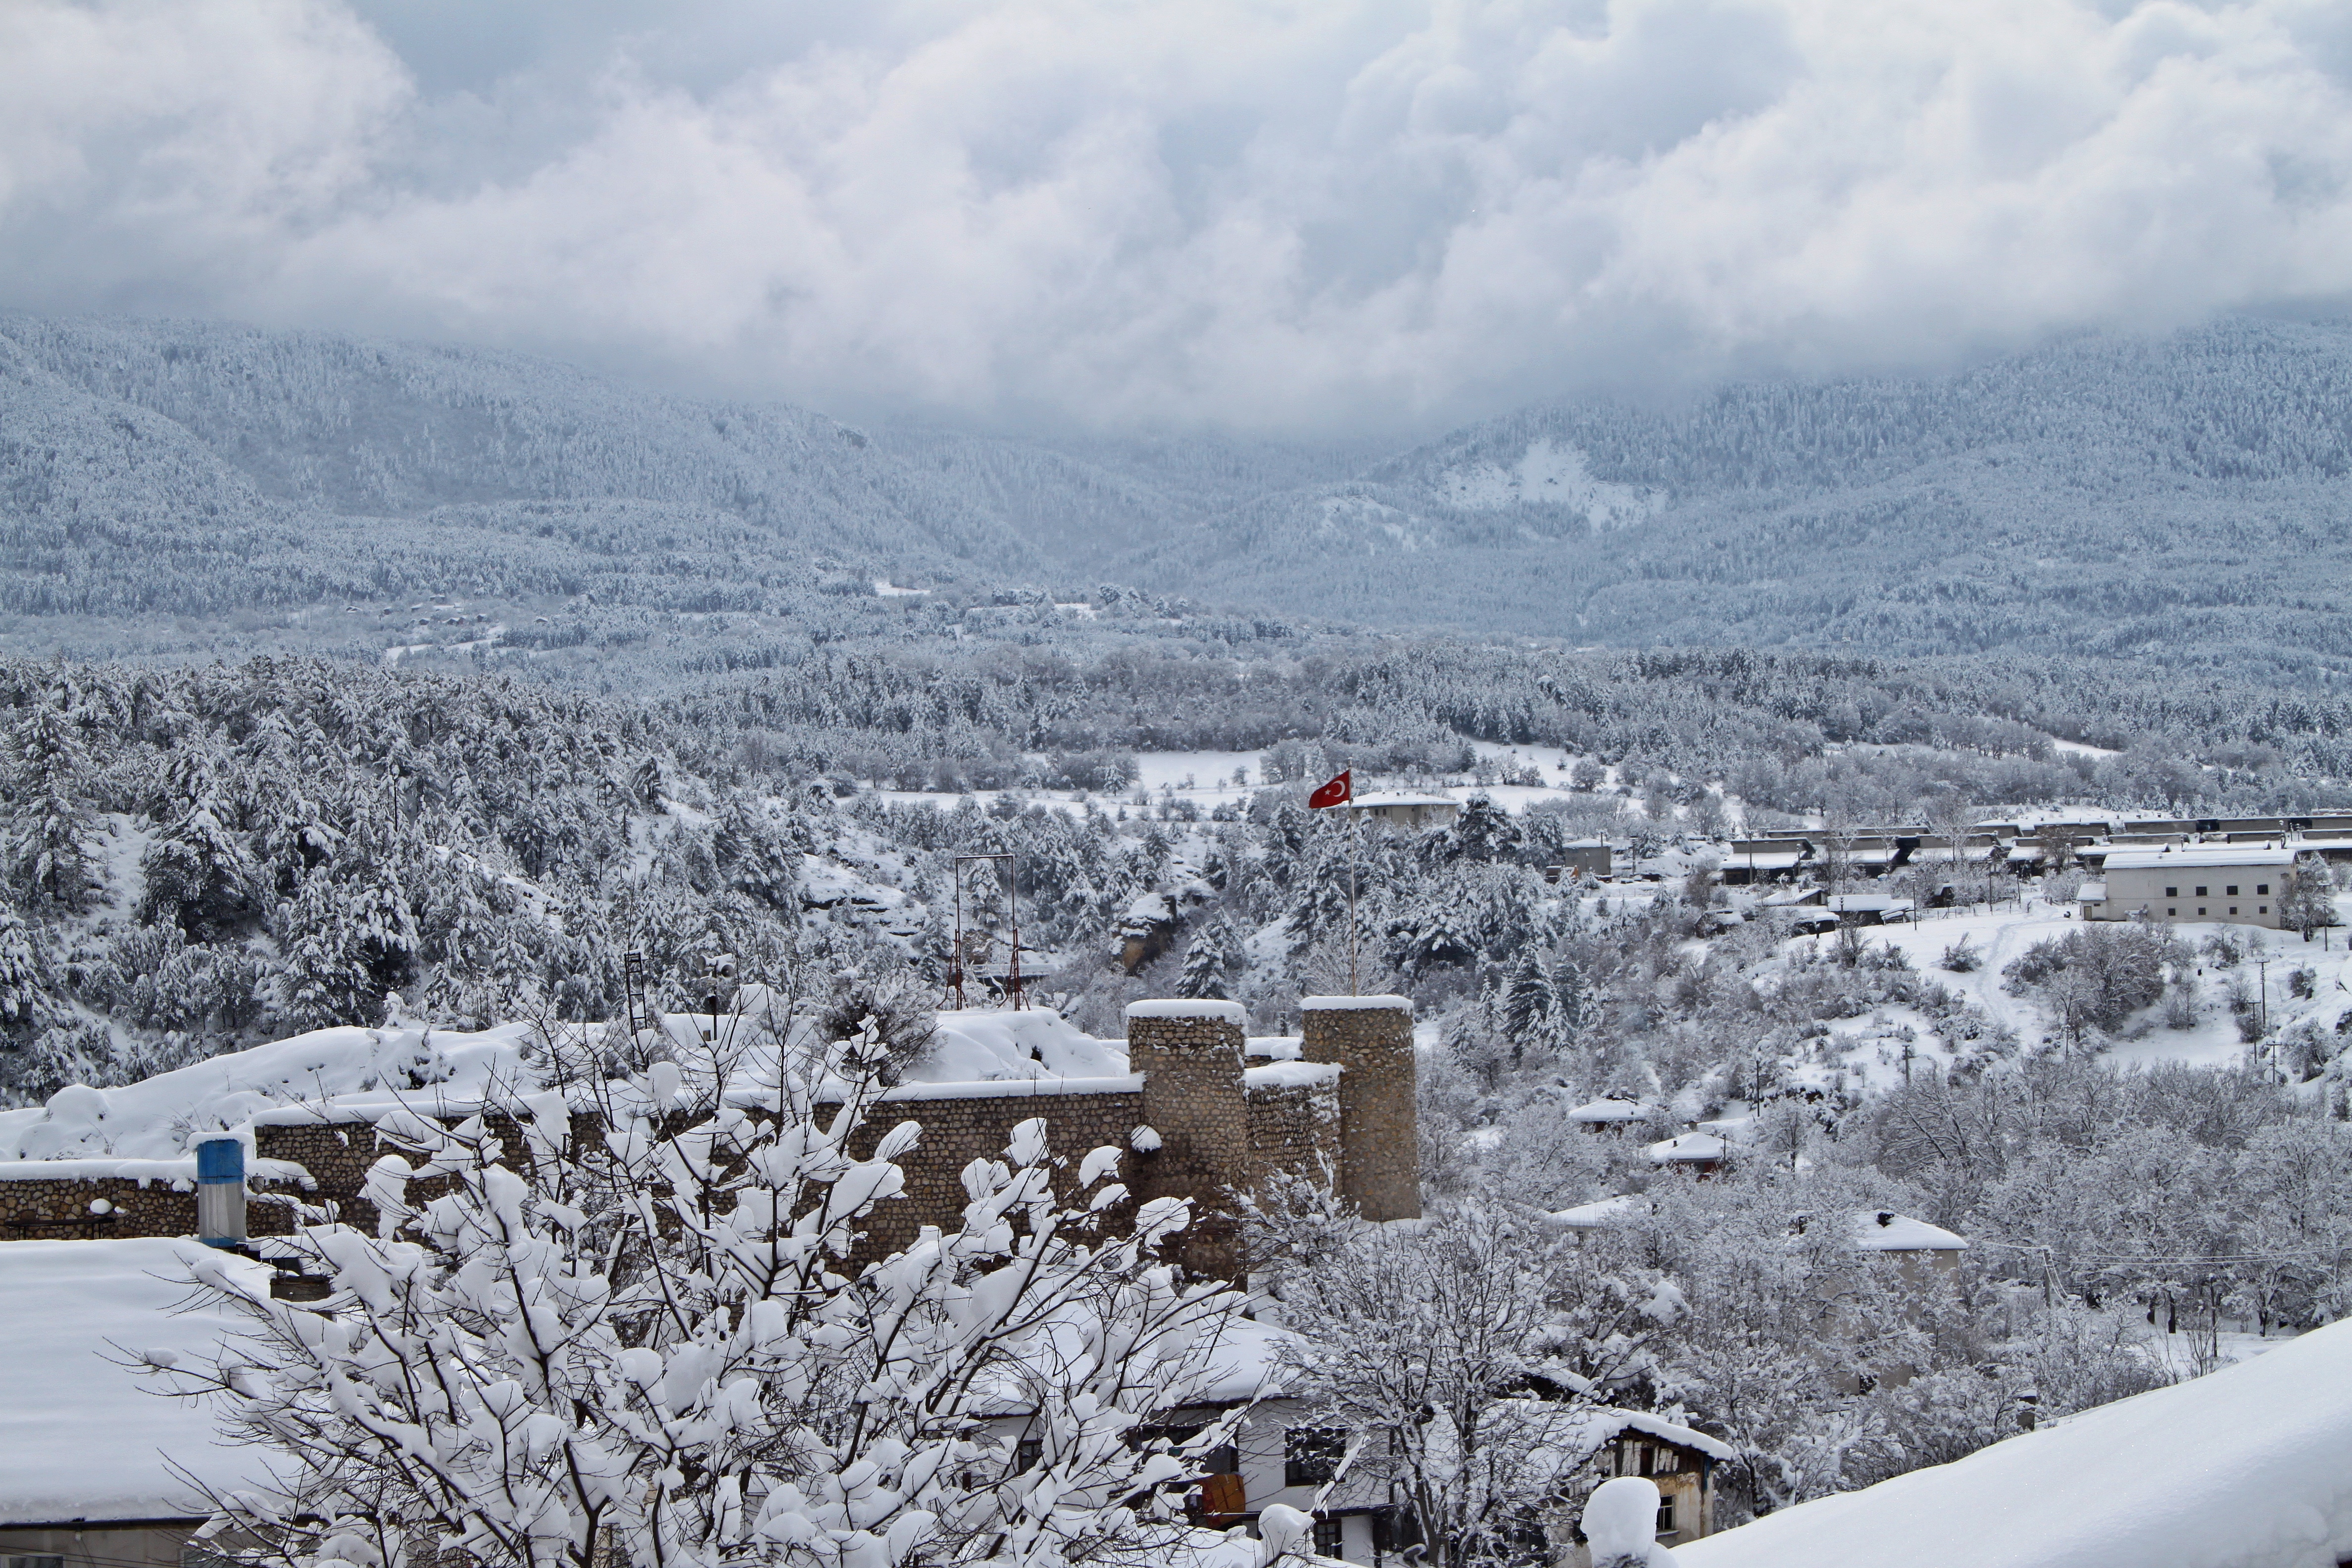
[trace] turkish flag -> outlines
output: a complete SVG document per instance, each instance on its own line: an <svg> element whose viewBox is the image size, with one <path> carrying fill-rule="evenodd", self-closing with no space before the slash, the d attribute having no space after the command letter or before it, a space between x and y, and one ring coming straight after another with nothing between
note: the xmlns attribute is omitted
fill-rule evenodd
<svg viewBox="0 0 2352 1568"><path fill-rule="evenodd" d="M1344 771L1314 791L1308 801L1309 808L1326 808L1348 803L1352 800L1351 771Z"/></svg>

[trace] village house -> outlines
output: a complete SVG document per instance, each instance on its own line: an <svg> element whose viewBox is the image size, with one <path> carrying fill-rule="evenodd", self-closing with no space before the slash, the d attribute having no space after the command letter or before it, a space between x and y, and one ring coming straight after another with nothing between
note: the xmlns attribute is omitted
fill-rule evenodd
<svg viewBox="0 0 2352 1568"><path fill-rule="evenodd" d="M1355 797L1350 804L1359 814L1384 826L1415 828L1450 826L1457 818L1461 810L1459 802L1441 795L1403 791L1371 792Z"/></svg>
<svg viewBox="0 0 2352 1568"><path fill-rule="evenodd" d="M2298 852L2290 843L2274 840L2262 844L2237 845L2203 843L2110 851L2105 857L2098 880L2085 883L2078 894L2084 919L2114 921L2139 917L2181 923L2242 923L2280 930L2276 899Z"/></svg>

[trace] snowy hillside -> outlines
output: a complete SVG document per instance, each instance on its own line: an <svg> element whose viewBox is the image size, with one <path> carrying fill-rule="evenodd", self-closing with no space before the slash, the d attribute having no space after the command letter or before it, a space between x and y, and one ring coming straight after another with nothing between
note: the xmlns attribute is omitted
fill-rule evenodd
<svg viewBox="0 0 2352 1568"><path fill-rule="evenodd" d="M1966 653L1998 647L2209 657L2302 668L2339 659L2347 605L2322 583L2340 579L2352 494L2352 331L2344 325L2238 321L2150 342L2085 337L1950 376L1732 385L1675 406L1546 404L1469 426L1339 483L1253 500L1143 552L1145 581L1262 595L1294 610L1420 626L1486 626L1591 643L1838 647L1879 653Z"/></svg>

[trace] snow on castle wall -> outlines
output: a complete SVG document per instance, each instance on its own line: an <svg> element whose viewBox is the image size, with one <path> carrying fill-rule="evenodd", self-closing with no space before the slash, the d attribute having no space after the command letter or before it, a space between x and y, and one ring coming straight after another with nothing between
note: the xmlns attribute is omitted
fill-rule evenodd
<svg viewBox="0 0 2352 1568"><path fill-rule="evenodd" d="M1089 1039L1048 1013L946 1015L949 1069L998 1075L979 1081L905 1083L886 1092L857 1138L861 1155L901 1120L921 1123L922 1140L904 1160L906 1196L877 1207L868 1225L868 1252L903 1247L924 1225L954 1226L966 1202L961 1172L973 1160L1000 1158L1016 1123L1039 1116L1071 1173L1092 1148L1120 1149L1118 1175L1137 1198L1192 1197L1203 1216L1184 1260L1205 1272L1229 1272L1239 1265L1223 1194L1254 1187L1275 1169L1312 1176L1336 1172L1376 1218L1420 1209L1412 1158L1412 1005L1396 996L1309 1002L1302 1058L1247 1065L1241 1008L1229 1002L1145 1001L1129 1009L1127 1043ZM220 1123L249 1139L253 1236L285 1236L294 1227L295 1205L331 1204L344 1221L373 1230L377 1211L363 1194L368 1170L381 1155L376 1120L404 1106L452 1118L479 1111L486 1082L516 1059L509 1034L327 1030L112 1090L62 1090L53 1108L0 1116L0 1237L173 1237L194 1229L194 1160L181 1148L192 1124ZM417 1090L386 1088L385 1060L395 1055L406 1078L436 1080ZM526 1142L493 1111L489 1121L519 1156ZM593 1134L594 1117L574 1111L574 1136ZM417 1182L412 1201L437 1194L439 1181Z"/></svg>

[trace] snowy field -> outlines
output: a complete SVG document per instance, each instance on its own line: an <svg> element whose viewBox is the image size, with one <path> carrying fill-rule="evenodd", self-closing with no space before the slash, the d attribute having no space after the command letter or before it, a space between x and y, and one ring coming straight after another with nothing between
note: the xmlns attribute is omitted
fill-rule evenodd
<svg viewBox="0 0 2352 1568"><path fill-rule="evenodd" d="M2204 963L2197 974L2202 994L2198 1025L2184 1031L2164 1026L2159 1005L2142 1012L2126 1032L2147 1029L2137 1038L2118 1039L2103 1054L2122 1065L2174 1062L2210 1067L2239 1064L2247 1053L2226 1004L2227 987L2234 973L2258 992L2264 987L2257 959L2269 954L2267 987L2272 1026L2281 1034L2309 1017L2330 1030L2352 1005L2352 956L2345 931L2323 933L2308 942L2296 934L2242 924L2176 927L2192 947L2218 930L2232 933L2248 956L2234 972ZM1919 921L1866 929L1868 940L1902 950L1916 971L1979 1005L2029 1043L2041 1039L2047 1026L2033 1001L2005 991L2002 971L2033 946L2081 928L2072 905L2027 897L2021 908L1927 912ZM1933 1048L1926 1021L1901 1008L1887 1008L1832 1029L1845 1046L1846 1063L1876 1088L1890 1087L1903 1077L1896 1032L1908 1024L1917 1036L1918 1060L1944 1060ZM1962 974L1940 967L1943 952L1964 939L1979 956L1977 969ZM2313 996L2305 1000L2290 994L2288 974L2299 967L2314 971ZM1794 939L1790 951L1811 949L1826 956L1832 936ZM2339 900L2339 914L2352 913L2345 900Z"/></svg>

